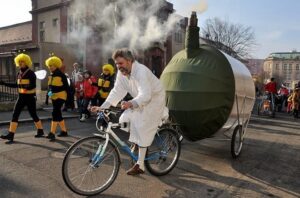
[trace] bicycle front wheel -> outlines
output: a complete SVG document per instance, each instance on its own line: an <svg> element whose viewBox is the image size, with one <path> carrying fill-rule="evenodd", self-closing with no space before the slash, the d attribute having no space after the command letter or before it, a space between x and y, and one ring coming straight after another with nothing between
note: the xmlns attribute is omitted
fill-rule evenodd
<svg viewBox="0 0 300 198"><path fill-rule="evenodd" d="M145 166L150 173L156 176L160 176L168 174L176 165L178 161L180 154L181 148L181 144L180 144L177 132L172 129L168 128L162 128L156 134L152 144L148 148L146 156Z"/></svg>
<svg viewBox="0 0 300 198"><path fill-rule="evenodd" d="M102 192L108 188L113 183L116 178L118 174L120 163L120 156L118 151L115 145L111 142L109 142L102 157L98 157L101 156L95 153L102 149L105 142L105 138L94 136L81 139L73 144L68 150L64 158L62 168L62 173L65 184L69 187L69 189L78 194L88 196L97 194Z"/></svg>

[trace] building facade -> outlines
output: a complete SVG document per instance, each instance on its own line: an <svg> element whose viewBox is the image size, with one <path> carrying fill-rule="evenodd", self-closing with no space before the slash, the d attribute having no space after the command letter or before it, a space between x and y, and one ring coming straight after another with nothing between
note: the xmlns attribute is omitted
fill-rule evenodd
<svg viewBox="0 0 300 198"><path fill-rule="evenodd" d="M102 10L95 5L101 1L95 0L84 1L78 0L32 0L32 9L30 12L32 15L32 21L22 23L0 28L0 75L11 76L16 76L16 69L13 60L16 54L24 51L31 56L34 66L34 70L44 69L48 70L45 66L45 60L53 53L64 60L65 72L70 74L73 70L72 66L74 62L79 62L84 68L89 70L97 76L101 73L100 66L107 62L112 63L111 56L111 51L108 53L102 49L102 44L106 37L103 33L105 27L97 25L97 13ZM182 18L176 25L181 28L176 28L167 38L165 42L155 42L147 49L138 51L137 59L149 67L152 72L159 77L165 66L170 60L174 54L183 49L184 45L185 30L187 23L186 18ZM174 12L173 5L165 0L159 11L156 15L162 23L167 19L170 14ZM47 88L47 83L44 79L39 86L43 89ZM87 26L89 29L89 36L83 35ZM103 0L104 3L113 3L114 1Z"/></svg>
<svg viewBox="0 0 300 198"><path fill-rule="evenodd" d="M23 50L32 51L36 49L36 46L32 44L32 32L31 27L32 29L31 21L30 21L22 23L16 24L9 26L0 28L0 75L9 76L14 76L16 72L16 69L14 64L14 60L13 60L15 55L19 50Z"/></svg>
<svg viewBox="0 0 300 198"><path fill-rule="evenodd" d="M294 87L296 83L300 81L300 52L294 51L290 52L281 52L271 53L264 61L264 66L265 80L269 79L272 77L274 77L278 83L283 83L290 88Z"/></svg>

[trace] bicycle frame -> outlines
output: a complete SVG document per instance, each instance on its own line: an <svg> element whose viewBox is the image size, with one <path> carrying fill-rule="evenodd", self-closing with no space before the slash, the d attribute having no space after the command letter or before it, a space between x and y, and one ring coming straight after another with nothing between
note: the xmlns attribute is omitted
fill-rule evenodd
<svg viewBox="0 0 300 198"><path fill-rule="evenodd" d="M271 112L275 111L275 95L272 93L267 93L264 95L263 96L260 102L258 103L259 107L260 107L264 110L263 113ZM269 101L269 104L266 104L267 105L267 109L266 110L265 105L264 103L267 101Z"/></svg>
<svg viewBox="0 0 300 198"><path fill-rule="evenodd" d="M103 156L106 150L108 143L110 140L110 136L114 139L117 144L118 149L120 146L122 150L134 160L137 161L138 159L138 155L136 155L132 152L131 151L130 147L123 141L118 137L112 129L113 128L121 128L122 124L118 123L116 123L108 122L108 125L105 131L101 131L101 132L105 132L105 134L94 133L95 136L99 136L105 138L105 142L104 145L99 145L99 146L94 156L93 157L91 162L93 166L96 166L103 158ZM145 160L151 160L159 158L161 155L156 152L145 158ZM162 142L160 138L159 140L160 144Z"/></svg>

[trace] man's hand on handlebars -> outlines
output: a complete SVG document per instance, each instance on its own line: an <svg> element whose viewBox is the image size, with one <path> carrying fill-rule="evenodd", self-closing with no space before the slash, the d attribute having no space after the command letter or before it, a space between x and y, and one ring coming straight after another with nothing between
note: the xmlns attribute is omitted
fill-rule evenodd
<svg viewBox="0 0 300 198"><path fill-rule="evenodd" d="M128 102L124 101L122 102L121 103L121 109L125 110L129 108L132 108L133 106L131 102Z"/></svg>
<svg viewBox="0 0 300 198"><path fill-rule="evenodd" d="M101 107L95 106L91 106L89 110L92 112L97 113L97 112L101 111Z"/></svg>

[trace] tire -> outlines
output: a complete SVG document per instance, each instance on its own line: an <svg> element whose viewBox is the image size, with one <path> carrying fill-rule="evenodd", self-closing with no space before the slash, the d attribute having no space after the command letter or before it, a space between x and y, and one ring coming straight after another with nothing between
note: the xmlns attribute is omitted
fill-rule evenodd
<svg viewBox="0 0 300 198"><path fill-rule="evenodd" d="M257 106L257 115L260 115L261 108L261 104L263 103L259 102Z"/></svg>
<svg viewBox="0 0 300 198"><path fill-rule="evenodd" d="M153 175L158 176L162 176L168 174L176 165L180 156L181 148L181 144L178 137L177 132L172 129L168 128L162 128L156 134L152 143L148 148L146 155L145 166L149 172Z"/></svg>
<svg viewBox="0 0 300 198"><path fill-rule="evenodd" d="M271 100L271 112L270 113L272 118L275 118L275 114L276 110L275 100L274 95Z"/></svg>
<svg viewBox="0 0 300 198"><path fill-rule="evenodd" d="M275 111L272 111L271 116L273 118L275 118Z"/></svg>
<svg viewBox="0 0 300 198"><path fill-rule="evenodd" d="M112 185L118 174L119 169L120 165L120 155L114 143L109 141L105 151L102 159L95 165L93 165L92 159L97 150L100 145L104 145L105 141L105 138L94 136L81 139L73 144L68 150L63 160L62 171L63 179L68 188L74 192L80 195L89 196L98 194L104 191Z"/></svg>
<svg viewBox="0 0 300 198"><path fill-rule="evenodd" d="M276 106L272 103L271 104L271 108L272 106L271 113L271 117L274 118L275 118L275 110Z"/></svg>
<svg viewBox="0 0 300 198"><path fill-rule="evenodd" d="M243 134L242 127L243 126L239 125L237 126L236 126L233 132L231 140L231 154L234 159L236 159L240 154L242 149L243 141L243 137L242 139Z"/></svg>

